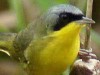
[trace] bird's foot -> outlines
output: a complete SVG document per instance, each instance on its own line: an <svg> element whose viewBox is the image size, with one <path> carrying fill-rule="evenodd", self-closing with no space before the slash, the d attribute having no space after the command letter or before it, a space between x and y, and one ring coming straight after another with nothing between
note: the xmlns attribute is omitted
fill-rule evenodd
<svg viewBox="0 0 100 75"><path fill-rule="evenodd" d="M92 47L90 50L82 49L81 48L78 54L79 58L85 61L89 60L90 59L97 59L97 56L96 55L92 53Z"/></svg>

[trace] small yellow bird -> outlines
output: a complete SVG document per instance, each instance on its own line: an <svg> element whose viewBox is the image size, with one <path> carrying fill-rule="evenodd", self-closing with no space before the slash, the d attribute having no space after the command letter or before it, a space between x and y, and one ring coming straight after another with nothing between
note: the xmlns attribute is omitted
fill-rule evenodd
<svg viewBox="0 0 100 75"><path fill-rule="evenodd" d="M80 39L79 35L80 31L85 25L87 23L94 23L94 21L92 19L86 18L80 10L74 6L70 5L63 4L59 5L58 5L51 8L44 14L39 19L37 22L40 22L40 24L37 23L36 30L34 27L34 33L33 40L29 45L27 49L26 47L25 54L26 60L29 62L27 66L28 67L27 71L28 70L29 75L59 75L63 73L67 68L68 66L72 65L72 64L76 58L80 48ZM41 22L39 21L40 19L41 21ZM42 28L44 29L41 29ZM44 33L46 34L43 34Z"/></svg>

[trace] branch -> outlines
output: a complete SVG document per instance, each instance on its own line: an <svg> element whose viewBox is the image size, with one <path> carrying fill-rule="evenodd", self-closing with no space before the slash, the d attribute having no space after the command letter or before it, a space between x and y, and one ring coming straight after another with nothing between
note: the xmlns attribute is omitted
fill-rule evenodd
<svg viewBox="0 0 100 75"><path fill-rule="evenodd" d="M89 50L91 48L90 43L91 39L90 35L91 31L90 33L91 29L91 25L92 24L88 25L87 24L86 29L85 42L84 44L85 48L85 49ZM86 15L88 18L92 18L92 12L93 0L87 0L87 8Z"/></svg>

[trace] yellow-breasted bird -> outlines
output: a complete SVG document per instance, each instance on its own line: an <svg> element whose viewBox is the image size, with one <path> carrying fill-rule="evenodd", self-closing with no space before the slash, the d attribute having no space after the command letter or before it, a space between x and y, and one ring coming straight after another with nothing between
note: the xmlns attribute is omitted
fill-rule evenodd
<svg viewBox="0 0 100 75"><path fill-rule="evenodd" d="M77 8L76 7L71 5L61 4L62 5L58 5L51 8L45 13L41 16L40 16L38 20L35 21L33 25L30 25L27 30L28 32L28 29L34 29L31 32L31 34L34 34L34 36L29 34L27 34L29 37L29 38L27 37L25 38L32 40L32 42L27 42L24 44L29 44L25 51L25 57L28 62L27 68L29 75L59 75L67 69L67 67L71 65L74 61L77 56L78 53L80 48L80 39L79 35L80 31L85 24L88 23L94 23L94 21L92 19L86 18L82 12ZM25 33L24 31L21 33Z"/></svg>

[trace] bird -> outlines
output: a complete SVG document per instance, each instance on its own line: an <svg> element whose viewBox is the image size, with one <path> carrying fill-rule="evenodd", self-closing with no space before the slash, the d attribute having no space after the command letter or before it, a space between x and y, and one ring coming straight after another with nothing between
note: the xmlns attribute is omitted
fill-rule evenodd
<svg viewBox="0 0 100 75"><path fill-rule="evenodd" d="M28 64L27 65L26 69L28 74L31 75L59 75L63 73L68 67L68 66L72 65L75 60L80 49L80 39L79 35L82 28L86 26L87 23L94 23L94 21L92 19L85 17L81 10L74 6L69 4L61 4L59 5L53 6L40 16L30 25L24 30L18 34L18 38L17 36L16 39L17 41L21 41L21 38L24 39L25 40L15 46L19 46L20 47L17 47L24 50L24 54L25 58L26 59ZM17 43L16 40L15 43ZM22 35L20 34L24 34ZM20 35L21 37L20 39ZM26 43L23 43L24 42Z"/></svg>

